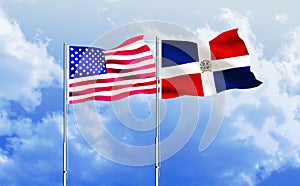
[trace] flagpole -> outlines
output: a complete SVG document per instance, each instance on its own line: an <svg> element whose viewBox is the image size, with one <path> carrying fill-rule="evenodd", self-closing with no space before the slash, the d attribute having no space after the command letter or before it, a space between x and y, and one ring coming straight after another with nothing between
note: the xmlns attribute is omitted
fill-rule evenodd
<svg viewBox="0 0 300 186"><path fill-rule="evenodd" d="M156 128L155 145L155 186L159 186L159 63L159 40L157 36L156 38Z"/></svg>
<svg viewBox="0 0 300 186"><path fill-rule="evenodd" d="M64 43L64 56L63 75L63 114L63 186L67 186L67 59L68 61L67 52L67 47L68 49L67 43Z"/></svg>

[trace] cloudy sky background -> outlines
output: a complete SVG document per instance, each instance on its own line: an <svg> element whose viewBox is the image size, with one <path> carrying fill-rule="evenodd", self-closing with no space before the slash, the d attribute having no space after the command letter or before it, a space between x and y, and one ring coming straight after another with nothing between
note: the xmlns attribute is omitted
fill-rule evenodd
<svg viewBox="0 0 300 186"><path fill-rule="evenodd" d="M173 157L161 163L160 185L206 185L213 186L222 185L295 186L300 184L300 111L299 87L300 80L298 76L300 69L300 14L295 5L296 1L269 2L255 1L242 2L237 0L225 1L199 1L191 0L183 2L169 1L144 1L123 0L77 1L1 0L0 5L0 62L1 66L0 99L0 185L61 185L62 181L62 59L63 54L62 43L67 42L72 44L89 45L106 33L130 22L146 20L154 20L165 21L180 25L195 34L205 43L221 32L237 27L249 50L252 60L252 70L263 83L260 87L249 90L234 90L226 92L226 108L222 128L214 143L203 153L197 149L210 113L212 98L197 98L200 108L198 124L189 142ZM87 143L82 136L75 121L73 107L69 107L69 165L68 185L154 185L154 166L131 167L117 164L98 155ZM121 141L134 145L150 145L154 140L154 130L143 133L130 130L122 125L116 115L115 107L118 103L97 103L98 113L106 128ZM180 108L180 98L164 102L165 112L165 119L162 125L162 138L166 138L175 129ZM152 96L135 96L129 99L130 108L135 116L142 119L151 118L154 108ZM106 151L113 150L106 146Z"/></svg>

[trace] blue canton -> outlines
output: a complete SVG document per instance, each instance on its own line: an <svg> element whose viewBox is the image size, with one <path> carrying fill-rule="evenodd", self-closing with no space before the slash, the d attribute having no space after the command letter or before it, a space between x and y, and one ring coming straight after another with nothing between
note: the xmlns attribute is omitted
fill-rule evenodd
<svg viewBox="0 0 300 186"><path fill-rule="evenodd" d="M103 49L92 47L91 47L70 46L69 49L69 78L72 79L76 78L92 76L96 75L105 74L106 72L106 68L105 57L103 51Z"/></svg>

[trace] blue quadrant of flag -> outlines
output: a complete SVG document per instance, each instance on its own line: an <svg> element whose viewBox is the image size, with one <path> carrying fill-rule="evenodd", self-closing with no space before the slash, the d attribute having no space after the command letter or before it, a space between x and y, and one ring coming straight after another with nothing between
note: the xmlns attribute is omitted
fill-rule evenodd
<svg viewBox="0 0 300 186"><path fill-rule="evenodd" d="M242 67L213 72L213 74L215 82L216 90L217 92L221 92L225 90L234 89L246 89L256 87L263 83L256 79L254 74L250 71L250 66L245 66L247 67Z"/></svg>
<svg viewBox="0 0 300 186"><path fill-rule="evenodd" d="M71 46L70 46L69 49L69 78L71 79L96 75L105 74L106 72L106 68L105 57L103 51L103 49L94 47Z"/></svg>
<svg viewBox="0 0 300 186"><path fill-rule="evenodd" d="M198 48L196 43L188 41L184 41L166 40L162 40L162 67L168 67L177 65L181 65L187 63L199 61Z"/></svg>

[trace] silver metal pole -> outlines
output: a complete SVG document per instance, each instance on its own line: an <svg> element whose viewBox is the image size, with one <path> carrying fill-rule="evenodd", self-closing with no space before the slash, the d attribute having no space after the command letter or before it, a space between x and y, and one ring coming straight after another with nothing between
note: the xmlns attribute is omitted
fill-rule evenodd
<svg viewBox="0 0 300 186"><path fill-rule="evenodd" d="M159 186L159 63L159 40L157 36L156 38L156 129L155 146L155 186Z"/></svg>
<svg viewBox="0 0 300 186"><path fill-rule="evenodd" d="M63 70L64 68L63 75L63 97L63 186L67 186L67 62L68 58L67 55L67 51L68 47L66 43L64 43L64 61Z"/></svg>

